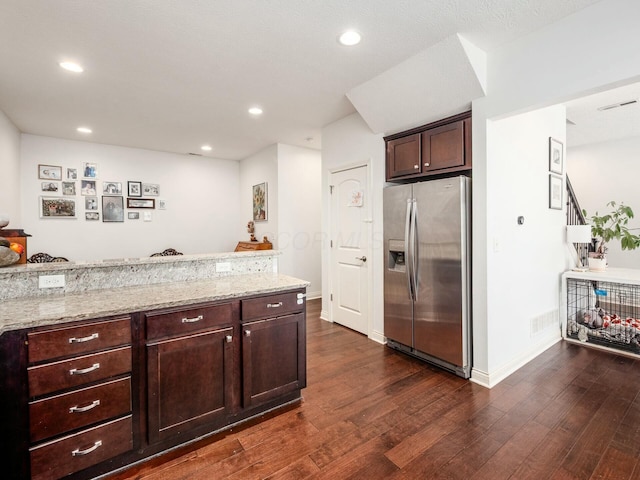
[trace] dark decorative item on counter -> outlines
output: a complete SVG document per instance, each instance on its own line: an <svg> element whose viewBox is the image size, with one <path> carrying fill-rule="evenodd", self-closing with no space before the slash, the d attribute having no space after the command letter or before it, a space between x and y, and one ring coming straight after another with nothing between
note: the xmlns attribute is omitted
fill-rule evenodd
<svg viewBox="0 0 640 480"><path fill-rule="evenodd" d="M255 221L249 221L247 225L247 230L249 234L250 232L250 241L255 242L257 242L257 240L254 234L255 229L254 222Z"/></svg>
<svg viewBox="0 0 640 480"><path fill-rule="evenodd" d="M593 216L588 217L586 210L583 210L583 214L588 220L591 226L591 231L593 239L592 246L593 251L589 253L589 262L590 270L601 271L605 269L607 264L606 261L607 243L615 239L620 240L622 250L633 250L640 247L640 236L633 234L627 226L630 219L634 218L634 214L632 208L621 203L617 204L614 200L606 204L613 209L609 214L599 215L597 211Z"/></svg>
<svg viewBox="0 0 640 480"><path fill-rule="evenodd" d="M8 214L2 213L0 213L0 229L4 228L5 227L9 224L10 220Z"/></svg>

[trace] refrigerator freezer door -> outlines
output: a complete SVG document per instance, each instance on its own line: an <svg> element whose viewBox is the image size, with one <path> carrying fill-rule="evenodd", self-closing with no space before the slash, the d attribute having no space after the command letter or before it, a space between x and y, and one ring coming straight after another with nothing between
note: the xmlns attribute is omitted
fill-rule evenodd
<svg viewBox="0 0 640 480"><path fill-rule="evenodd" d="M413 306L408 285L409 263L408 241L406 234L407 208L410 203L412 190L411 185L399 185L383 189L384 207L383 211L385 264L384 273L384 333L386 337L408 346L413 346Z"/></svg>
<svg viewBox="0 0 640 480"><path fill-rule="evenodd" d="M414 185L414 194L418 207L418 276L417 299L414 305L414 349L459 367L467 366L468 362L468 349L467 342L468 328L466 274L467 253L466 188L468 180L462 177L418 183Z"/></svg>

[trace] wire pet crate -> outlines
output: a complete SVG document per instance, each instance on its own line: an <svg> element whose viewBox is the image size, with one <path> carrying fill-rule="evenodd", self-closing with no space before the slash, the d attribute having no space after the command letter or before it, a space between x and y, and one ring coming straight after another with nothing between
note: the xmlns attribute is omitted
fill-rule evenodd
<svg viewBox="0 0 640 480"><path fill-rule="evenodd" d="M631 353L640 354L640 285L618 283L603 281L567 278L567 312L566 337L584 342L588 342Z"/></svg>

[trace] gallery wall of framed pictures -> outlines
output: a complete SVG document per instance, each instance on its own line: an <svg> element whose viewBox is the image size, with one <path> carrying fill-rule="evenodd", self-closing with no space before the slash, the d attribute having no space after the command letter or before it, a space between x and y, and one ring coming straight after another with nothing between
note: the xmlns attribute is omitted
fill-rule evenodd
<svg viewBox="0 0 640 480"><path fill-rule="evenodd" d="M38 164L38 180L40 184L39 210L41 219L72 219L83 218L88 222L100 221L108 223L131 221L139 221L140 217L138 209L148 209L144 216L145 222L153 219L148 210L156 209L156 199L159 209L166 210L166 201L157 198L160 194L160 185L136 180L123 181L110 178L101 179L98 163L85 162L80 166Z"/></svg>

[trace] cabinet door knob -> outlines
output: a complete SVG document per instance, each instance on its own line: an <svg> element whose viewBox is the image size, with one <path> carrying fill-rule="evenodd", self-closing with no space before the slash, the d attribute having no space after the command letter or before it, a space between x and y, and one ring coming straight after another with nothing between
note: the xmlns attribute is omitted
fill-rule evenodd
<svg viewBox="0 0 640 480"><path fill-rule="evenodd" d="M267 304L267 308L277 308L282 306L283 304L283 302L280 302L276 303L269 303Z"/></svg>
<svg viewBox="0 0 640 480"><path fill-rule="evenodd" d="M250 337L251 333L251 331L249 330L245 330L244 333L246 337Z"/></svg>
<svg viewBox="0 0 640 480"><path fill-rule="evenodd" d="M417 165L414 165L414 169L419 169L419 165L415 164Z"/></svg>
<svg viewBox="0 0 640 480"><path fill-rule="evenodd" d="M234 338L230 335L227 335L226 337L226 341L227 343L231 343L233 339Z"/></svg>
<svg viewBox="0 0 640 480"><path fill-rule="evenodd" d="M427 167L431 164L428 163L425 163L424 166Z"/></svg>

